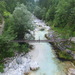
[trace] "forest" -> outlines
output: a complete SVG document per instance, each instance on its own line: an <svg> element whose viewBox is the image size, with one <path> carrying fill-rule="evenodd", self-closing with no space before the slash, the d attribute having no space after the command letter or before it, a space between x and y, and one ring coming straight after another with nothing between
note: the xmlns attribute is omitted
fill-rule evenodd
<svg viewBox="0 0 75 75"><path fill-rule="evenodd" d="M12 57L15 56L15 52L22 53L22 52L26 53L30 51L31 46L27 43L20 42L22 43L16 42L10 42L13 40L24 40L26 38L26 34L30 34L29 30L30 31L33 31L35 27L34 26L32 23L32 18L31 20L32 15L34 15L41 20L45 21L46 25L52 28L53 30L59 34L61 34L61 38L66 39L72 39L70 38L75 37L75 0L0 0L0 25L2 25L4 21L4 28L2 34L0 36L0 72L3 72L4 65L3 65L5 60L4 59L8 57ZM63 56L65 58L70 59L71 57L60 55ZM73 49L73 51L75 51L75 47L71 49ZM72 44L75 46L75 43ZM62 55L62 52L61 53Z"/></svg>
<svg viewBox="0 0 75 75"><path fill-rule="evenodd" d="M62 33L62 38L67 38L75 36L75 20L74 22L75 18L75 0L39 0L38 5L38 7L37 5L34 11L34 13L37 17L46 21L48 25L53 27L57 32ZM40 14L37 14L38 13Z"/></svg>

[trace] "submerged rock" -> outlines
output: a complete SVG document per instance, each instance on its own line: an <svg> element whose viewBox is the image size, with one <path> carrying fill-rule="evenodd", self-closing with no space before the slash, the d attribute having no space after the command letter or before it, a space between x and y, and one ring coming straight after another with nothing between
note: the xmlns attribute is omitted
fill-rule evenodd
<svg viewBox="0 0 75 75"><path fill-rule="evenodd" d="M31 62L30 64L30 68L33 72L34 71L39 69L39 66L37 62Z"/></svg>

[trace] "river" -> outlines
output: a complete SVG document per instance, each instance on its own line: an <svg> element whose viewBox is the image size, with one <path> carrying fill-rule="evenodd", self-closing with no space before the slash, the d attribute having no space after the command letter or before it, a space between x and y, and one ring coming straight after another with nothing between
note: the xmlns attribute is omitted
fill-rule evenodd
<svg viewBox="0 0 75 75"><path fill-rule="evenodd" d="M32 43L30 44L34 45L34 50L31 51L30 54L32 56L32 60L38 62L39 66L40 66L39 70L35 71L33 71L28 75L66 75L64 71L64 68L61 63L56 57L56 55L50 44L46 42L35 42L37 43ZM36 27L35 31L34 29L35 35L35 40L46 40L45 35L47 32L48 34L48 30L51 29L49 27L45 25L45 23L40 20L36 18L35 17L34 23ZM46 29L44 31L40 31L41 27L42 28Z"/></svg>
<svg viewBox="0 0 75 75"><path fill-rule="evenodd" d="M64 71L65 71L65 69L61 63L57 58L54 50L53 50L51 45L47 42L32 42L34 43L29 43L32 44L34 46L33 50L32 50L28 53L28 57L27 59L25 54L25 56L18 57L15 57L13 61L12 62L8 62L6 65L6 68L4 69L4 73L0 73L0 75L24 75L25 72L28 72L29 74L30 75L66 75ZM40 20L35 17L33 17L33 22L35 26L35 30L33 32L35 33L33 33L36 41L37 40L46 40L45 35L46 34L47 34L49 29L51 28L47 26L46 26L44 22ZM36 61L38 64L40 68L36 71L30 71L30 62L32 61ZM45 29L43 31L40 29Z"/></svg>

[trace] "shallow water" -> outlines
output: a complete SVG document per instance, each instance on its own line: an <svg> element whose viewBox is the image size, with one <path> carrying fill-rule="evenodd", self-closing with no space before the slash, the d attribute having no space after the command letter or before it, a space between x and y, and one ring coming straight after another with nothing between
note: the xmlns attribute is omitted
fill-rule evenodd
<svg viewBox="0 0 75 75"><path fill-rule="evenodd" d="M40 67L40 69L36 71L31 72L29 75L67 75L64 73L64 69L59 60L57 59L55 54L54 51L49 43L45 42L44 43L40 42L38 43L32 43L35 47L33 52L32 53L32 59L35 61L37 61ZM46 32L47 34L47 29L46 31L47 27L44 31L39 31L40 28L39 27L38 25L35 31L35 40L45 40L46 39L45 36ZM44 24L39 20L37 19L35 20L36 24L40 25ZM41 27L42 29L42 26Z"/></svg>

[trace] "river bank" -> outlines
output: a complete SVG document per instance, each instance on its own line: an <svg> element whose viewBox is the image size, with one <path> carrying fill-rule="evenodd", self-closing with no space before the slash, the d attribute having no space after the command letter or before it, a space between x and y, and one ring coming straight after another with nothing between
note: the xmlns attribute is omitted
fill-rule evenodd
<svg viewBox="0 0 75 75"><path fill-rule="evenodd" d="M10 62L9 61L6 65L5 63L6 68L3 69L5 70L4 73L0 73L0 75L27 75L25 74L32 75L67 75L65 74L72 75L67 71L71 69L70 73L71 72L73 71L74 72L71 68L72 68L72 64L67 62L66 63L59 61L55 52L55 50L53 50L51 45L47 42L44 43L40 42L33 43L35 42L31 43L28 44L33 45L33 49L29 52L26 54L22 54L16 57ZM46 25L43 21L38 19L35 17L33 17L33 21L35 26L35 31L34 29L33 34L35 38L35 40L41 39L39 40L46 40L45 35L46 33L47 35L50 29L50 27L46 26ZM43 29L42 31L40 30ZM66 68L65 66L66 64Z"/></svg>
<svg viewBox="0 0 75 75"><path fill-rule="evenodd" d="M33 60L38 62L39 66L40 66L39 70L35 71L36 72L31 71L29 75L51 75L49 74L54 75L66 75L65 72L65 70L61 63L57 58L55 53L51 46L48 42L43 42L45 43L41 42L35 42L37 43L32 43L32 46L33 44L35 48L30 52L31 55ZM51 28L47 26L46 25L43 21L36 18L35 17L35 21L34 22L36 26L35 33L35 40L39 40L37 39L44 40L48 40L45 38L45 34L48 34L48 30Z"/></svg>
<svg viewBox="0 0 75 75"><path fill-rule="evenodd" d="M53 30L51 29L51 30L49 30L49 33L45 35L46 38L50 40L54 40L54 42L50 42L51 45L52 45L54 50L55 50L57 57L59 60L62 61L63 63L66 63L64 64L68 72L69 71L70 72L71 71L71 69L73 70L73 73L75 71L75 66L74 66L75 65L75 51L74 50L70 50L75 48L72 48L74 46L74 43L73 40L71 41L66 39L66 38L65 41L60 41L65 39L60 38L60 36L63 36L59 34ZM68 64L68 66L66 67L66 64ZM71 75L70 73L69 75ZM72 68L70 69L70 68ZM73 45L72 44L73 44ZM69 69L70 69L70 70ZM75 73L74 74L75 74Z"/></svg>
<svg viewBox="0 0 75 75"><path fill-rule="evenodd" d="M71 61L74 60L75 62L75 51L70 49L73 47L74 43L71 41L67 39L63 39L59 37L62 35L57 34L55 31L51 30L50 30L48 34L45 35L46 38L50 40L54 40L54 42L50 42L53 46L56 51L56 52L58 56L58 58ZM63 54L65 55L66 54L65 58L64 56L60 57L61 56L57 53L63 52L61 51L65 52ZM72 46L72 44L73 44L73 45ZM67 58L67 56L68 56L68 57Z"/></svg>

